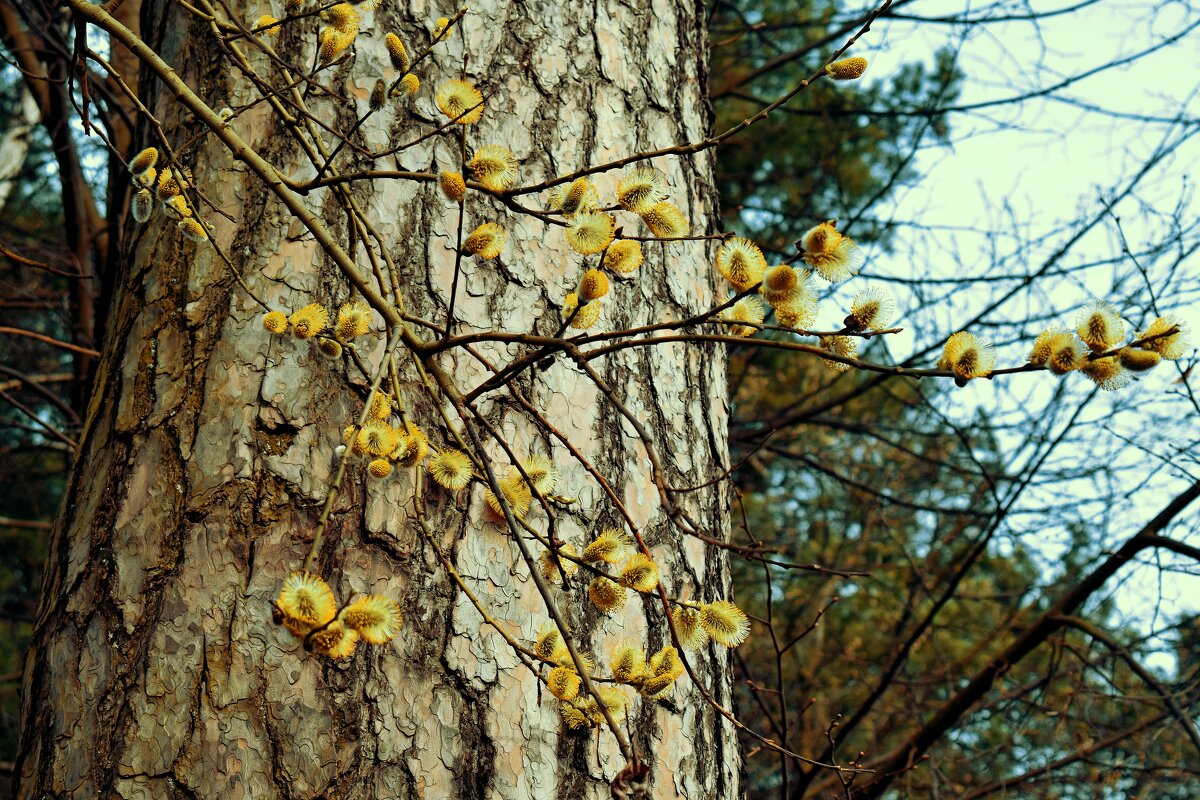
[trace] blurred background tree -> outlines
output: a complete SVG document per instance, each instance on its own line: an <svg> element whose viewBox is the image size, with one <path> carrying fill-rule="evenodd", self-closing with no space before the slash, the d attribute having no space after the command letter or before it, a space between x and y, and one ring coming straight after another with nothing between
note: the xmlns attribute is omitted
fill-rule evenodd
<svg viewBox="0 0 1200 800"><path fill-rule="evenodd" d="M0 334L0 509L0 695L0 762L11 761L16 745L21 666L36 611L38 581L50 525L59 504L81 418L72 403L73 354L27 336ZM68 302L72 272L61 246L64 218L52 147L35 105L17 68L7 65L0 69L0 141L5 163L13 168L0 175L0 327L31 331L56 340L69 340L72 323Z"/></svg>

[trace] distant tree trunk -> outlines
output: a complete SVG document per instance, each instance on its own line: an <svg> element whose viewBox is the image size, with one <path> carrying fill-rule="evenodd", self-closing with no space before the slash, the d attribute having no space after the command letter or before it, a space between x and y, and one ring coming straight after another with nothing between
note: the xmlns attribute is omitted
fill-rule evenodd
<svg viewBox="0 0 1200 800"><path fill-rule="evenodd" d="M342 428L356 419L362 400L346 386L347 367L294 339L271 337L262 329L262 314L210 248L188 243L160 213L129 239L79 456L55 530L34 642L25 670L23 738L16 766L18 798L601 798L623 763L610 733L571 734L559 720L556 705L449 579L413 525L412 475L366 484L360 464L348 472L316 565L341 599L366 591L389 594L405 611L404 630L394 642L336 662L309 654L270 617L281 582L303 561L332 473ZM519 158L523 183L641 151L699 139L708 133L703 4L522 4L477 0L465 20L469 75L493 94L468 146L504 142ZM727 596L725 556L679 534L660 506L644 450L628 424L568 359L517 381L524 395L598 467L638 519L673 595L709 599ZM185 155L198 189L228 217L209 212L219 242L253 290L281 310L317 301L331 309L354 296L345 280L289 211L213 138ZM721 348L672 346L626 350L593 363L655 439L669 482L700 484L726 467L725 358ZM499 261L467 263L455 312L461 330L556 331L560 303L582 272L560 234L483 197L468 195L468 227L492 218L508 226L513 238ZM633 703L629 735L651 766L653 798L740 797L740 758L733 730L684 678L670 704ZM437 322L446 318L457 212L432 183L355 183L356 195L396 254L409 314ZM478 484L465 498L427 489L430 522L457 569L509 631L528 643L547 614L507 530L488 517ZM705 242L649 246L640 274L614 288L600 325L625 327L693 313L713 303L716 273ZM166 0L145 0L141 34L214 109L250 103L256 92L232 65L217 59L207 26ZM579 499L560 519L559 535L581 548L592 533L620 519L592 479L501 390L482 403L484 414L527 452L550 453L564 471L558 492ZM355 62L321 75L357 101L358 108L309 97L322 119L346 131L364 111L376 74L387 71L382 35L393 30L420 46L438 11L387 3L366 16ZM658 600L631 602L623 616L603 618L588 603L579 579L556 594L584 646L604 665L611 642L629 636L657 649L669 635ZM707 232L717 217L710 156L657 160L695 232ZM232 123L252 147L285 174L302 180L314 174L284 127L258 109ZM421 66L422 89L410 107L419 118L436 119L432 91L463 64L458 35ZM143 72L138 92L176 145L199 130L160 83ZM400 170L460 169L457 141L441 136L401 155ZM706 688L725 707L731 704L729 652L715 647L693 659ZM377 114L355 136L372 149L414 137L404 110ZM688 493L686 510L716 536L725 536L727 506L722 490ZM401 358L410 413L442 443L448 441L439 415ZM345 215L324 189L306 200L369 272L363 245L352 246ZM309 64L319 23L312 18L274 43ZM460 350L441 362L465 390L488 374ZM480 345L479 352L501 366L518 351ZM246 24L270 8L231 1ZM596 176L607 203L620 173ZM543 208L544 194L522 199Z"/></svg>
<svg viewBox="0 0 1200 800"><path fill-rule="evenodd" d="M14 179L19 173L24 165L29 148L29 136L36 127L40 116L36 100L24 84L18 84L17 92L18 96L16 112L8 122L0 138L0 211L3 211L8 197L16 183Z"/></svg>

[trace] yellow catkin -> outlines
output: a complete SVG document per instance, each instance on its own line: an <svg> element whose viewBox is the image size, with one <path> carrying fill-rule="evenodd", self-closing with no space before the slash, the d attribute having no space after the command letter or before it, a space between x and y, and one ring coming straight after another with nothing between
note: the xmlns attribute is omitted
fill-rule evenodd
<svg viewBox="0 0 1200 800"><path fill-rule="evenodd" d="M510 467L506 477L498 481L502 493L513 514L518 518L523 518L529 511L532 505L533 499L532 493L528 486L514 467ZM504 519L503 508L498 497L489 489L485 494L485 502L497 518Z"/></svg>
<svg viewBox="0 0 1200 800"><path fill-rule="evenodd" d="M580 707L569 702L563 702L560 708L560 714L564 724L571 730L579 730L594 727L595 723L591 719Z"/></svg>
<svg viewBox="0 0 1200 800"><path fill-rule="evenodd" d="M599 302L584 303L584 305L575 316L569 327L579 330L587 330L593 327L599 320L602 308Z"/></svg>
<svg viewBox="0 0 1200 800"><path fill-rule="evenodd" d="M553 492L557 484L558 472L551 459L547 456L540 454L533 454L520 462L526 475L536 490L543 495Z"/></svg>
<svg viewBox="0 0 1200 800"><path fill-rule="evenodd" d="M672 621L681 646L686 650L696 650L703 646L708 640L708 634L701 624L701 615L698 609L688 606L676 606L672 613Z"/></svg>
<svg viewBox="0 0 1200 800"><path fill-rule="evenodd" d="M867 330L877 331L886 328L893 320L896 312L894 299L886 290L875 287L871 287L857 294L853 301L851 311L844 321L845 328L857 332Z"/></svg>
<svg viewBox="0 0 1200 800"><path fill-rule="evenodd" d="M676 648L670 645L665 645L650 658L648 664L648 671L655 675L670 675L676 677L681 676L685 670Z"/></svg>
<svg viewBox="0 0 1200 800"><path fill-rule="evenodd" d="M612 564L618 563L627 557L631 544L626 534L617 529L605 529L584 550L583 559L587 561L600 561Z"/></svg>
<svg viewBox="0 0 1200 800"><path fill-rule="evenodd" d="M172 197L163 203L163 210L170 216L175 219L180 220L193 216L193 212L186 199L181 193Z"/></svg>
<svg viewBox="0 0 1200 800"><path fill-rule="evenodd" d="M463 247L465 251L486 260L494 259L499 255L507 243L508 235L504 228L495 223L488 222L480 225L475 230L464 242Z"/></svg>
<svg viewBox="0 0 1200 800"><path fill-rule="evenodd" d="M833 62L825 67L825 73L835 80L844 81L857 79L864 74L868 65L867 59L863 57L853 57Z"/></svg>
<svg viewBox="0 0 1200 800"><path fill-rule="evenodd" d="M391 415L393 408L393 399L390 393L384 392L377 392L371 396L368 411L368 417L372 420L383 421L388 419Z"/></svg>
<svg viewBox="0 0 1200 800"><path fill-rule="evenodd" d="M286 580L275 602L282 623L295 635L302 636L313 628L332 621L337 611L335 598L328 584L318 576L310 572L296 571Z"/></svg>
<svg viewBox="0 0 1200 800"><path fill-rule="evenodd" d="M1094 352L1102 352L1118 345L1123 338L1125 325L1116 309L1106 301L1095 301L1082 309L1078 314L1076 332L1081 340Z"/></svg>
<svg viewBox="0 0 1200 800"><path fill-rule="evenodd" d="M356 452L373 455L378 458L386 458L395 450L399 442L399 433L385 422L378 420L369 419L358 432L355 448Z"/></svg>
<svg viewBox="0 0 1200 800"><path fill-rule="evenodd" d="M1047 365L1052 372L1058 375L1063 375L1068 372L1080 369L1086 362L1086 353L1084 345L1073 334L1065 334L1064 338L1056 342L1054 348L1049 357Z"/></svg>
<svg viewBox="0 0 1200 800"><path fill-rule="evenodd" d="M601 686L597 688L597 692L609 716L615 724L619 725L626 720L628 702L623 691L618 686ZM608 722L598 707L591 712L592 720L598 725Z"/></svg>
<svg viewBox="0 0 1200 800"><path fill-rule="evenodd" d="M571 558L577 558L578 554L575 547L569 543L565 543L558 548L557 558L548 550L543 552L540 558L540 569L544 579L558 583L575 574L580 566Z"/></svg>
<svg viewBox="0 0 1200 800"><path fill-rule="evenodd" d="M993 346L986 338L976 337L968 332L960 332L950 336L943 348L943 354L938 363L938 368L954 372L959 382L990 375L995 361Z"/></svg>
<svg viewBox="0 0 1200 800"><path fill-rule="evenodd" d="M181 180L179 175L172 168L167 167L159 171L156 186L156 191L159 201L165 203L180 193L185 182Z"/></svg>
<svg viewBox="0 0 1200 800"><path fill-rule="evenodd" d="M393 94L397 94L402 92L410 96L416 95L420 88L420 79L415 73L407 73L402 78Z"/></svg>
<svg viewBox="0 0 1200 800"><path fill-rule="evenodd" d="M613 649L610 656L610 668L615 681L626 684L634 682L640 678L645 669L646 658L643 649L635 644L621 641Z"/></svg>
<svg viewBox="0 0 1200 800"><path fill-rule="evenodd" d="M252 27L257 30L268 35L276 36L281 32L281 27L277 24L279 20L268 14L264 14L257 19Z"/></svg>
<svg viewBox="0 0 1200 800"><path fill-rule="evenodd" d="M442 172L439 176L439 185L444 195L449 199L457 203L462 203L465 197L466 185L463 177L460 173L454 172Z"/></svg>
<svg viewBox="0 0 1200 800"><path fill-rule="evenodd" d="M321 17L329 22L334 28L345 32L352 31L357 33L361 20L361 15L357 9L349 3L338 3L322 12Z"/></svg>
<svg viewBox="0 0 1200 800"><path fill-rule="evenodd" d="M133 174L133 182L135 186L143 190L153 190L157 180L158 172L154 167L150 167L139 173Z"/></svg>
<svg viewBox="0 0 1200 800"><path fill-rule="evenodd" d="M435 104L444 115L459 125L467 125L477 123L483 114L483 98L479 90L469 82L459 79L452 79L439 86L435 94Z"/></svg>
<svg viewBox="0 0 1200 800"><path fill-rule="evenodd" d="M659 585L659 571L657 566L650 557L643 553L634 553L622 568L619 579L621 585L641 593L652 592Z"/></svg>
<svg viewBox="0 0 1200 800"><path fill-rule="evenodd" d="M679 209L669 202L662 201L645 207L637 212L650 231L655 237L668 239L682 237L687 235L689 228L687 219Z"/></svg>
<svg viewBox="0 0 1200 800"><path fill-rule="evenodd" d="M618 610L623 607L626 601L626 588L605 577L596 577L590 582L588 591L590 600L597 609L603 612Z"/></svg>
<svg viewBox="0 0 1200 800"><path fill-rule="evenodd" d="M319 60L322 65L330 64L352 45L356 37L356 32L342 31L335 27L321 29L319 36Z"/></svg>
<svg viewBox="0 0 1200 800"><path fill-rule="evenodd" d="M554 622L546 622L539 628L533 649L538 658L548 662L559 663L565 658L569 658L569 654L561 633L557 626Z"/></svg>
<svg viewBox="0 0 1200 800"><path fill-rule="evenodd" d="M561 700L571 700L578 696L581 680L580 676L572 669L563 666L553 668L547 677L547 686L550 692L557 698Z"/></svg>
<svg viewBox="0 0 1200 800"><path fill-rule="evenodd" d="M750 295L739 300L730 308L721 313L720 318L727 321L752 324L739 324L730 326L729 330L733 335L747 337L752 335L759 330L757 326L762 324L765 318L765 309L757 296Z"/></svg>
<svg viewBox="0 0 1200 800"><path fill-rule="evenodd" d="M1135 339L1139 341L1150 338L1150 340L1137 345L1142 349L1158 353L1163 359L1175 361L1182 357L1190 347L1190 330L1177 316L1169 315L1157 318L1145 329L1137 333Z"/></svg>
<svg viewBox="0 0 1200 800"><path fill-rule="evenodd" d="M346 658L354 654L358 638L357 632L336 621L327 626L308 635L305 640L305 648L316 651L334 659Z"/></svg>
<svg viewBox="0 0 1200 800"><path fill-rule="evenodd" d="M1143 372L1151 370L1161 362L1162 358L1156 351L1131 348L1126 348L1121 351L1119 358L1121 365L1132 372Z"/></svg>
<svg viewBox="0 0 1200 800"><path fill-rule="evenodd" d="M322 333L328 325L329 315L325 308L319 304L314 303L305 306L293 313L290 318L294 335L301 339L307 339Z"/></svg>
<svg viewBox="0 0 1200 800"><path fill-rule="evenodd" d="M272 311L265 315L263 319L263 325L264 329L273 334L279 335L287 332L289 323L287 315L283 312L279 311Z"/></svg>
<svg viewBox="0 0 1200 800"><path fill-rule="evenodd" d="M343 304L339 309L335 328L337 336L341 339L347 341L368 332L371 319L371 310L366 301L361 299L349 303Z"/></svg>
<svg viewBox="0 0 1200 800"><path fill-rule="evenodd" d="M453 491L457 491L467 486L473 475L473 466L468 456L457 450L444 450L433 457L428 464L428 468L431 478L442 487Z"/></svg>
<svg viewBox="0 0 1200 800"><path fill-rule="evenodd" d="M849 238L837 231L835 221L828 221L812 228L801 239L802 255L805 261L823 277L832 283L843 281L856 274L864 263L865 258L860 248Z"/></svg>
<svg viewBox="0 0 1200 800"><path fill-rule="evenodd" d="M155 167L158 159L158 150L153 147L147 147L134 156L134 157L129 163L129 170L131 174L136 175L142 174Z"/></svg>
<svg viewBox="0 0 1200 800"><path fill-rule="evenodd" d="M711 640L727 647L735 647L745 640L749 632L749 620L745 613L732 602L723 600L700 605L700 623Z"/></svg>
<svg viewBox="0 0 1200 800"><path fill-rule="evenodd" d="M831 354L844 358L857 358L857 340L851 337L834 335L820 337L819 342L821 349ZM824 366L835 372L843 372L849 369L851 365L843 362L831 359L823 359Z"/></svg>
<svg viewBox="0 0 1200 800"><path fill-rule="evenodd" d="M650 699L660 699L668 695L673 688L678 677L670 674L661 674L647 677L642 681L639 691L641 695Z"/></svg>
<svg viewBox="0 0 1200 800"><path fill-rule="evenodd" d="M323 336L318 336L315 341L320 354L331 359L337 359L341 357L343 353L342 345L335 339Z"/></svg>
<svg viewBox="0 0 1200 800"><path fill-rule="evenodd" d="M818 301L810 287L798 287L774 305L777 323L783 326L798 329L808 329L815 323L818 313Z"/></svg>
<svg viewBox="0 0 1200 800"><path fill-rule="evenodd" d="M609 289L609 282L607 276L598 269L592 268L585 273L579 284L578 295L581 300L586 303L600 298L606 295Z"/></svg>
<svg viewBox="0 0 1200 800"><path fill-rule="evenodd" d="M766 261L759 247L750 240L735 237L723 243L717 255L717 267L721 274L739 291L745 291L760 282L766 270Z"/></svg>
<svg viewBox="0 0 1200 800"><path fill-rule="evenodd" d="M402 614L397 604L385 597L378 595L369 595L346 606L338 615L339 621L356 632L361 639L371 644L382 645L394 638L402 626Z"/></svg>
<svg viewBox="0 0 1200 800"><path fill-rule="evenodd" d="M1079 370L1103 390L1110 391L1122 388L1130 383L1132 379L1130 371L1126 369L1115 356L1088 360Z"/></svg>
<svg viewBox="0 0 1200 800"><path fill-rule="evenodd" d="M815 322L818 309L818 300L812 284L812 274L809 270L797 271L784 264L767 271L764 275L761 295L775 308L777 324L794 328L807 328Z"/></svg>
<svg viewBox="0 0 1200 800"><path fill-rule="evenodd" d="M800 280L799 274L791 265L781 264L765 271L762 277L762 284L761 291L765 299L773 306L778 302L792 293L798 287Z"/></svg>
<svg viewBox="0 0 1200 800"><path fill-rule="evenodd" d="M517 162L512 152L502 145L485 145L475 151L471 160L467 165L467 169L476 181L492 191L502 191L512 186L517 177Z"/></svg>
<svg viewBox="0 0 1200 800"><path fill-rule="evenodd" d="M604 268L623 275L632 273L638 269L644 261L644 256L639 242L634 240L623 240L615 241L610 245L603 258L602 264Z"/></svg>
<svg viewBox="0 0 1200 800"><path fill-rule="evenodd" d="M800 240L800 246L804 253L823 253L835 246L840 239L841 235L836 229L836 221L827 221L808 230Z"/></svg>
<svg viewBox="0 0 1200 800"><path fill-rule="evenodd" d="M1040 333L1033 343L1028 359L1029 363L1036 366L1042 366L1047 364L1054 352L1056 343L1064 336L1070 336L1066 332L1059 329L1051 328Z"/></svg>
<svg viewBox="0 0 1200 800"><path fill-rule="evenodd" d="M555 210L569 218L579 213L593 213L599 209L599 197L597 189L590 179L582 177L563 187L557 187L552 192L551 201Z"/></svg>
<svg viewBox="0 0 1200 800"><path fill-rule="evenodd" d="M562 316L564 320L571 320L570 327L581 330L586 330L592 327L599 319L601 311L601 305L599 301L587 303L580 307L577 293L571 292L564 298Z"/></svg>
<svg viewBox="0 0 1200 800"><path fill-rule="evenodd" d="M568 244L577 252L583 255L590 255L602 252L613 239L615 228L615 218L610 214L598 212L596 213L580 213L574 216L565 233Z"/></svg>
<svg viewBox="0 0 1200 800"><path fill-rule="evenodd" d="M193 218L189 217L178 221L177 226L184 237L194 242L204 242L208 241L208 230L201 222Z"/></svg>
<svg viewBox="0 0 1200 800"><path fill-rule="evenodd" d="M396 72L402 75L406 73L410 66L410 57L403 43L396 34L390 32L385 35L385 45L392 65Z"/></svg>
<svg viewBox="0 0 1200 800"><path fill-rule="evenodd" d="M652 167L640 167L631 171L620 179L617 189L617 202L625 209L639 214L656 204L667 199L665 174Z"/></svg>
<svg viewBox="0 0 1200 800"><path fill-rule="evenodd" d="M428 455L429 451L428 438L424 431L410 423L401 434L398 447L393 456L402 467L408 468L421 464Z"/></svg>

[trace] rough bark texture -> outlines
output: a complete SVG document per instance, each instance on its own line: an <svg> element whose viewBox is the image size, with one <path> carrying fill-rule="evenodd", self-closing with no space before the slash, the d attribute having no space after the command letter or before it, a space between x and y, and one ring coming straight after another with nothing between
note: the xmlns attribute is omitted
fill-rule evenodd
<svg viewBox="0 0 1200 800"><path fill-rule="evenodd" d="M349 471L316 566L342 600L368 590L393 596L405 611L404 631L388 647L364 647L346 662L312 656L271 619L271 599L303 560L332 472L341 431L362 408L343 363L323 360L305 343L264 333L260 313L209 248L185 242L160 214L132 237L78 463L55 532L38 628L26 669L24 737L17 768L19 798L598 798L624 763L609 733L572 734L560 723L556 704L454 586L414 529L411 475L367 484L360 465ZM528 6L485 0L473 4L465 22L470 76L495 93L469 144L505 143L520 160L522 183L648 149L701 138L708 132L703 7L618 3ZM709 599L727 596L724 557L679 534L660 507L645 453L634 432L569 360L518 380L524 395L604 472L642 526L672 595ZM187 154L200 190L228 216L207 215L247 283L275 307L335 306L353 296L332 263L258 181L213 142ZM595 364L656 439L671 484L693 485L716 475L726 463L725 360L719 348L672 346L625 351ZM509 227L512 241L498 262L467 261L455 314L463 330L555 331L559 304L582 272L560 233L473 195L468 198L468 226L493 218ZM652 766L653 797L730 798L741 795L735 734L685 678L668 704L633 703L628 730ZM478 486L456 498L435 487L426 493L432 525L460 572L513 634L529 642L547 614L507 530L488 516ZM410 312L432 321L446 318L457 213L431 183L357 184L357 197L382 230L397 259ZM709 307L715 296L710 254L703 243L651 245L640 273L615 287L600 325L610 329L680 316ZM147 39L214 108L252 101L253 89L213 55L206 28L163 2L145 2L141 22ZM560 516L559 535L581 548L595 531L620 521L601 491L556 439L540 432L502 390L483 403L484 412L523 451L551 454L564 471L558 491L579 501ZM454 10L420 3L366 14L354 65L341 65L327 81L357 99L357 108L311 99L322 118L349 130L378 74L391 75L381 37L390 29L417 43L434 17ZM584 580L555 590L582 644L603 664L612 641L630 637L656 649L669 636L658 601L632 602L621 616L601 616L587 602ZM462 64L462 39L456 36L421 69L424 86L408 110L377 114L356 136L373 149L414 136L408 114L437 121L431 91ZM655 162L670 178L674 199L702 233L715 218L710 159L705 155ZM302 180L315 172L264 110L236 120L240 135L285 173ZM401 170L459 169L453 138L434 139L400 156ZM142 96L176 142L197 130L145 75ZM730 705L728 652L714 647L692 659L710 692ZM689 513L723 536L726 507L721 491L687 494ZM437 412L413 381L406 396L413 416L446 443ZM308 199L349 247L346 217L324 189ZM443 361L465 390L488 375L461 351ZM286 32L277 47L311 58L317 23L311 19L302 32ZM478 351L499 365L523 350L481 344ZM596 176L603 197L611 199L619 172ZM261 4L241 9L247 21L271 9Z"/></svg>

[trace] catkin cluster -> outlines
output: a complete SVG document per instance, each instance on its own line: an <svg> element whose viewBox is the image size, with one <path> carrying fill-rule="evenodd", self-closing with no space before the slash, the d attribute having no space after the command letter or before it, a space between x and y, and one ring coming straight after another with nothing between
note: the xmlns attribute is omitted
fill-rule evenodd
<svg viewBox="0 0 1200 800"><path fill-rule="evenodd" d="M1042 332L1035 340L1028 359L1031 365L1044 367L1059 376L1078 370L1103 390L1112 390L1127 386L1136 376L1151 370L1163 360L1178 360L1189 348L1189 331L1182 321L1172 315L1156 317L1148 326L1134 334L1132 340L1126 344L1126 324L1114 306L1107 301L1099 300L1088 304L1078 313L1073 331L1060 327L1052 327Z"/></svg>
<svg viewBox="0 0 1200 800"><path fill-rule="evenodd" d="M145 223L150 220L157 205L169 219L174 220L179 231L187 239L197 242L209 241L209 226L197 217L185 194L192 185L192 174L187 168L166 166L158 169L159 151L153 147L147 147L138 153L128 164L134 190L131 201L132 217L139 223Z"/></svg>

